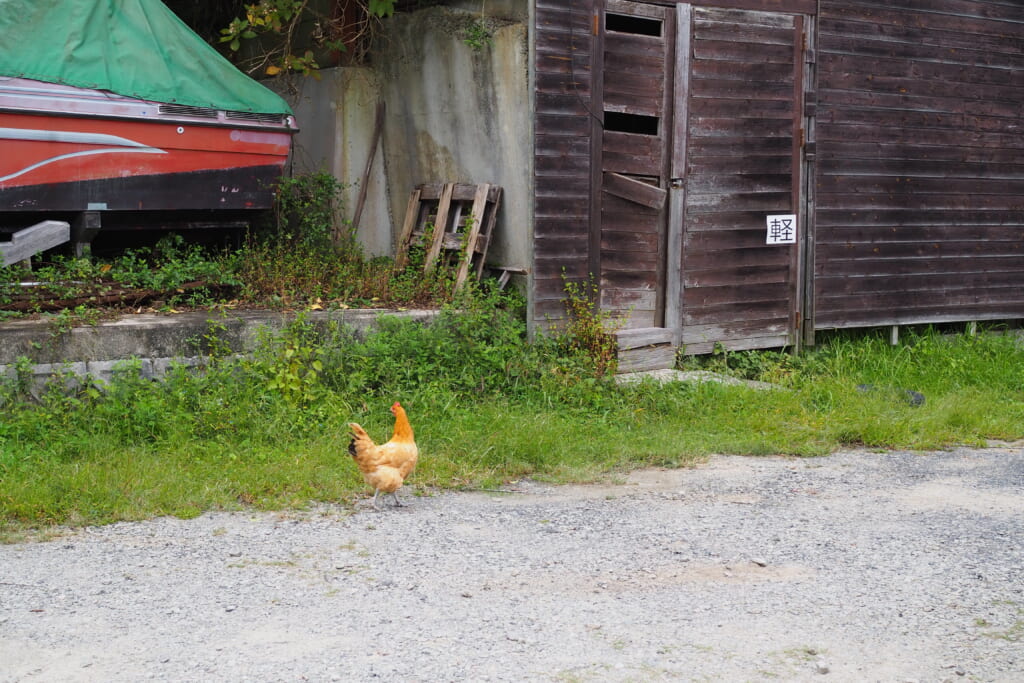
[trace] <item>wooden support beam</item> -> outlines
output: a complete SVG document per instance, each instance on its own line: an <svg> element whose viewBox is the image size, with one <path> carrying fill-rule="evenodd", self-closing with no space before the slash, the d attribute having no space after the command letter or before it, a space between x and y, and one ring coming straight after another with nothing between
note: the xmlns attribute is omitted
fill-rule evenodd
<svg viewBox="0 0 1024 683"><path fill-rule="evenodd" d="M89 256L91 249L91 243L102 227L101 213L97 211L86 211L76 215L71 224L71 238L74 246L75 256L79 258Z"/></svg>
<svg viewBox="0 0 1024 683"><path fill-rule="evenodd" d="M0 242L0 253L3 257L3 265L8 266L18 262L26 260L38 253L65 243L70 240L70 224L63 221L46 220L16 232L10 242Z"/></svg>

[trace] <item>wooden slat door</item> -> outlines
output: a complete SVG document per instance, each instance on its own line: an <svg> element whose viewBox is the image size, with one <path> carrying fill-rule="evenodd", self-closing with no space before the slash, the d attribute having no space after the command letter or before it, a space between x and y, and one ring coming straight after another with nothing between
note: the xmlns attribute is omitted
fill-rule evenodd
<svg viewBox="0 0 1024 683"><path fill-rule="evenodd" d="M801 195L804 64L803 17L791 14L677 5L671 171L668 284L670 295L665 325L677 330L687 352L709 352L716 342L733 349L764 348L798 343L800 296L800 255L805 235ZM766 245L766 215L798 214L798 245Z"/></svg>
<svg viewBox="0 0 1024 683"><path fill-rule="evenodd" d="M603 110L600 114L600 174L597 178L600 220L593 249L599 256L596 270L599 274L602 309L620 318L626 328L661 327L665 304L665 255L669 148L671 112L671 74L674 43L674 13L673 9L620 0L607 0L604 13L602 70Z"/></svg>

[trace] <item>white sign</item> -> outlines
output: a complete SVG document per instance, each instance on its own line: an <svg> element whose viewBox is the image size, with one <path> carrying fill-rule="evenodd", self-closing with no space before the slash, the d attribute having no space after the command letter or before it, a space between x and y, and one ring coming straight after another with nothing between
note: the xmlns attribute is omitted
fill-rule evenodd
<svg viewBox="0 0 1024 683"><path fill-rule="evenodd" d="M790 214L786 215L769 215L766 217L767 235L766 243L770 245L775 244L796 244L797 223L797 219L796 215Z"/></svg>

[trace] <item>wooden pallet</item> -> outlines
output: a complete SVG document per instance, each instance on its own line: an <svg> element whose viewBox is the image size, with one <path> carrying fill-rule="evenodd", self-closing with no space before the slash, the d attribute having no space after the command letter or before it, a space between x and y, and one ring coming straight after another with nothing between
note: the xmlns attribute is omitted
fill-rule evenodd
<svg viewBox="0 0 1024 683"><path fill-rule="evenodd" d="M410 250L416 248L424 250L423 266L424 272L430 272L439 264L456 268L455 290L463 286L471 271L478 280L483 272L484 263L495 225L502 192L502 187L488 184L433 183L420 185L411 194L396 252L396 266L404 269L410 262Z"/></svg>

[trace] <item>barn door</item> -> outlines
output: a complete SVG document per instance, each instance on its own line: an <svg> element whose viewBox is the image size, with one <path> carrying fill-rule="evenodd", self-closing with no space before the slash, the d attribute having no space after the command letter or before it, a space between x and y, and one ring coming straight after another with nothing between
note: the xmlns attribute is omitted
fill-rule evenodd
<svg viewBox="0 0 1024 683"><path fill-rule="evenodd" d="M674 9L620 0L607 0L603 20L603 110L601 114L599 175L597 179L600 219L596 233L599 243L591 250L600 254L595 266L600 278L601 308L623 319L626 329L662 326L666 295L665 289L669 129L671 120L671 74L674 43Z"/></svg>
<svg viewBox="0 0 1024 683"><path fill-rule="evenodd" d="M688 352L707 352L718 342L732 349L757 348L797 344L801 291L799 265L804 231L801 190L804 71L803 17L791 14L696 7L677 5L670 187L666 326L677 331ZM796 215L796 244L767 245L767 216Z"/></svg>

